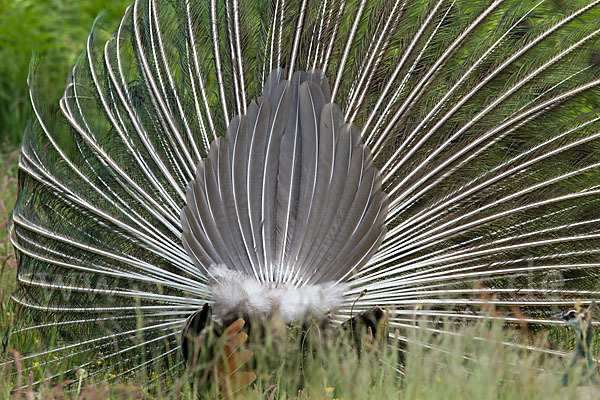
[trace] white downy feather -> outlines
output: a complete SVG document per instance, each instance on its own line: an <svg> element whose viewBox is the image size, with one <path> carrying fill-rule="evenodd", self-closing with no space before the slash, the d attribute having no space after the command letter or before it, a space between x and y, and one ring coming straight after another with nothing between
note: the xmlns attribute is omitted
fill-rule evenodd
<svg viewBox="0 0 600 400"><path fill-rule="evenodd" d="M239 271L231 270L224 266L209 267L209 271L213 279L211 285L212 297L214 301L214 315L218 319L225 315L238 314L251 316L269 316L279 312L286 323L302 320L309 317L321 317L328 311L338 309L343 301L344 292L348 289L347 284L338 284L334 282L296 287L291 284L269 282L261 283L251 276Z"/></svg>

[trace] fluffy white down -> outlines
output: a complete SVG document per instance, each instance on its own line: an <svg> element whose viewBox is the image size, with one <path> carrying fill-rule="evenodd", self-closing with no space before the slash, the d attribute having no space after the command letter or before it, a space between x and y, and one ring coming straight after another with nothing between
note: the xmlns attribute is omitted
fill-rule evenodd
<svg viewBox="0 0 600 400"><path fill-rule="evenodd" d="M231 313L245 314L251 316L269 316L276 312L280 313L284 320L289 323L313 316L318 317L324 315L327 311L336 309L342 304L344 292L348 289L347 285L331 282L315 285L308 285L296 288L291 285L271 283L261 283L251 276L221 266L219 267L210 267L209 272L213 278L211 286L214 303L213 313L218 318Z"/></svg>

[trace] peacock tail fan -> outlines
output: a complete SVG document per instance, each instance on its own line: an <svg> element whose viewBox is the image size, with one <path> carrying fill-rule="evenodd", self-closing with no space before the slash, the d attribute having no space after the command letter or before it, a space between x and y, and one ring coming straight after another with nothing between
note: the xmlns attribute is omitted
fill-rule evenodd
<svg viewBox="0 0 600 400"><path fill-rule="evenodd" d="M412 340L414 331L446 334L443 322L501 321L536 331L564 325L551 317L581 299L584 305L599 299L600 231L600 75L600 1L451 1L291 0L163 1L147 0L129 6L117 31L108 36L97 20L54 113L33 89L30 97L35 117L25 132L19 166L19 193L9 232L18 254L20 290L12 296L22 312L23 326L11 334L16 343L26 330L37 330L48 347L38 353L22 354L21 364L41 379L57 378L39 371L64 362L67 378L80 368L111 382L139 372L161 380L184 369L180 336L187 318L208 303L225 314L239 309L228 296L232 287L249 300L265 295L271 302L251 304L261 314L288 307L291 320L307 312L321 313L317 299L326 299L335 324L376 306L389 310L389 325L400 344ZM507 341L503 344L561 356L562 329L556 328L551 347Z"/></svg>

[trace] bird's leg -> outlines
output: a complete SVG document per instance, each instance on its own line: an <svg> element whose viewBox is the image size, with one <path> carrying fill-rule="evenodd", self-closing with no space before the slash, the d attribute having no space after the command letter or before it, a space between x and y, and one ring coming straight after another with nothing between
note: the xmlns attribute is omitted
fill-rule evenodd
<svg viewBox="0 0 600 400"><path fill-rule="evenodd" d="M247 363L253 354L250 350L241 349L241 347L248 339L247 333L241 331L245 324L244 319L240 318L234 321L223 331L220 326L212 320L212 310L206 303L202 309L190 316L184 325L182 333L182 348L184 359L189 368L202 370L202 376L198 381L200 385L206 382L211 374L220 391L228 398L241 389L256 380L256 375L250 371L239 371L240 367Z"/></svg>
<svg viewBox="0 0 600 400"><path fill-rule="evenodd" d="M340 328L344 331L349 332L352 338L354 348L360 355L364 338L366 337L372 344L374 340L380 336L385 325L385 313L381 308L377 306L358 314L341 324Z"/></svg>
<svg viewBox="0 0 600 400"><path fill-rule="evenodd" d="M224 331L220 341L222 346L216 359L215 372L215 377L221 392L228 398L243 388L247 386L256 380L256 374L251 371L239 371L239 369L251 359L253 355L252 350L241 349L241 346L247 341L248 337L246 333L241 331L244 326L244 320L240 318L230 325Z"/></svg>

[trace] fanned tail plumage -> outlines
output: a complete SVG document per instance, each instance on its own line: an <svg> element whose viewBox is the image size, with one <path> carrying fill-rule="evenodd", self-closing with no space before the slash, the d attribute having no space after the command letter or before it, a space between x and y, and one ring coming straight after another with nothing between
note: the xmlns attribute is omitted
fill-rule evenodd
<svg viewBox="0 0 600 400"><path fill-rule="evenodd" d="M214 300L215 282L210 267L217 264L262 284L297 288L325 284L344 289L332 317L338 324L377 305L390 310L389 326L400 329L399 341L408 341L412 329L444 333L441 321L503 320L510 324L527 323L533 330L563 323L551 317L581 298L585 305L599 299L600 235L599 193L600 139L598 40L600 1L407 1L281 0L171 1L135 1L112 36L95 24L83 54L71 72L57 116L45 109L34 89L31 96L35 118L25 134L20 161L20 190L9 233L18 253L20 290L13 297L34 323L20 330L54 328L61 337L53 349L22 357L39 367L86 358L86 365L72 361L69 372L105 361L93 374L102 374L105 367L125 373L142 371L153 362L169 366L158 380L183 367L179 337L187 317ZM565 356L557 342L546 348L528 346L535 351ZM492 304L499 314L484 312Z"/></svg>

